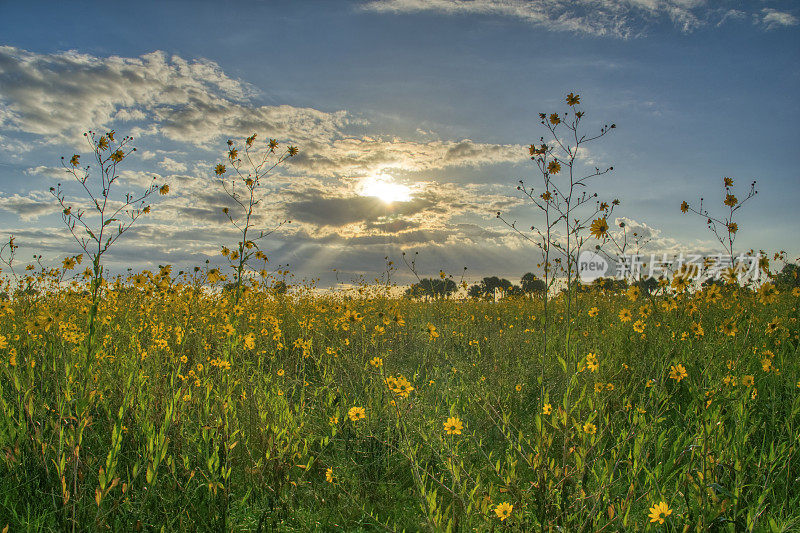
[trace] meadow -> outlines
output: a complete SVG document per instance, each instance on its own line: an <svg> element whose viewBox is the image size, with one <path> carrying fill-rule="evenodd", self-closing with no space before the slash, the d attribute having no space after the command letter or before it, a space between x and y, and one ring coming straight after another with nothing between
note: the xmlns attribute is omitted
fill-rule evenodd
<svg viewBox="0 0 800 533"><path fill-rule="evenodd" d="M569 93L566 112L539 116L554 141L529 146L530 155L543 180L536 190L521 181L517 189L545 221L526 234L499 212L497 218L541 251L544 280L528 274L499 301L485 296L490 278L471 288L442 270L437 278L421 279L415 256L402 259L419 282L406 290L389 282L394 267L388 258L385 276L347 291L320 291L312 284L287 285L288 270L269 271L259 241L289 221L261 230L259 217L269 173L299 153L297 147L280 148L277 140L228 142L224 161L212 169L234 208L222 207L239 240L201 267L177 272L170 265L121 276L106 267L105 253L141 217L151 213L151 197L170 193L170 185L154 183L138 195L115 196L120 164L134 152L131 137L86 133L97 167L82 166L79 153L61 163L76 182L51 188L66 226L83 252L57 260L40 256L18 273L14 237L0 250L5 271L0 299L0 528L9 531L795 531L800 527L800 463L797 459L800 412L799 330L800 270L784 253L735 255L736 212L757 194L754 182L737 198L732 178L723 178L723 216L684 201L679 210L702 219L731 258L752 258L759 280L741 278L741 261L725 268L710 261L648 279L577 281L579 249L637 252L648 242L611 216L620 200L601 201L586 185L614 168L581 170L580 147L615 130L613 123L591 136L580 133L580 96ZM89 197L79 204L75 190Z"/></svg>
<svg viewBox="0 0 800 533"><path fill-rule="evenodd" d="M799 289L767 283L758 288L714 284L697 291L677 291L664 281L652 293L594 287L576 294L571 323L566 322L566 291L550 298L546 361L542 298L420 300L387 296L388 288L374 285L352 293L323 295L302 289L281 293L252 278L238 293L224 287L217 271L173 274L170 268L104 281L92 352L86 351L86 320L92 304L90 274L74 276L79 258L70 257L61 268L27 272L15 286L7 279L0 314L0 449L0 520L8 531L385 531L792 531L800 524L797 451L800 420L800 369L797 358Z"/></svg>

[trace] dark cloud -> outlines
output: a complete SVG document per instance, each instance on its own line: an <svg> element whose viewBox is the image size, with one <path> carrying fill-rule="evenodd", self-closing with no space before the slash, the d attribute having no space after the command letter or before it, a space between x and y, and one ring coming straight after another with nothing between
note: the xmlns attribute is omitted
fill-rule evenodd
<svg viewBox="0 0 800 533"><path fill-rule="evenodd" d="M286 213L290 219L313 224L319 226L328 226L339 227L355 223L369 221L374 222L383 217L392 216L407 216L417 214L429 210L443 212L446 208L440 204L430 195L424 195L406 202L395 202L388 204L377 198L361 196L335 197L327 197L320 194L316 195L310 190L299 195L299 199L286 203Z"/></svg>

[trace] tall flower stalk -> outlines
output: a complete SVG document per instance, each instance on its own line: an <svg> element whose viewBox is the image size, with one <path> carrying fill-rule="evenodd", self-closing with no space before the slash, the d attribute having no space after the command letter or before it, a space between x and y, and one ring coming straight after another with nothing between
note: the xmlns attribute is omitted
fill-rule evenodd
<svg viewBox="0 0 800 533"><path fill-rule="evenodd" d="M139 217L151 211L146 199L157 191L164 196L169 192L169 186L153 184L138 194L126 193L122 198L115 198L111 192L119 178L119 168L122 162L137 149L130 146L133 138L129 136L116 140L116 131L112 130L102 135L90 131L84 134L97 165L95 178L91 179L92 165L80 166L80 154L75 154L68 160L61 158L62 166L80 186L88 203L88 207L74 207L61 183L49 189L62 209L61 218L79 246L91 261L91 268L87 269L85 274L90 283L90 305L88 315L86 346L87 357L93 353L97 314L103 285L104 266L102 260L104 255L117 240L132 227Z"/></svg>
<svg viewBox="0 0 800 533"><path fill-rule="evenodd" d="M253 258L267 262L267 255L259 248L258 241L268 236L291 220L282 220L273 228L266 230L256 229L258 216L256 210L263 200L261 192L265 179L273 170L298 153L298 147L288 146L282 153L277 151L279 144L277 140L270 138L265 149L260 151L254 147L257 135L255 133L246 139L243 153L232 140L228 140L227 164L219 163L214 170L215 174L220 180L224 191L234 203L233 211L227 207L223 208L223 212L240 235L240 240L233 250L223 246L222 253L228 261L234 272L234 303L238 304L244 290L243 279L248 269L253 269L249 262Z"/></svg>

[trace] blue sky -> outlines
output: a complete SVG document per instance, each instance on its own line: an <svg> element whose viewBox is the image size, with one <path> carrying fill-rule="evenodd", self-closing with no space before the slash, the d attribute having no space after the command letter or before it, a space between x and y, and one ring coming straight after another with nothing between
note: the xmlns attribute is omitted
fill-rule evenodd
<svg viewBox="0 0 800 533"><path fill-rule="evenodd" d="M300 156L275 175L260 223L266 226L286 216L294 221L263 244L273 266L288 263L298 277L320 277L329 284L335 267L345 279L379 274L385 254L398 261L401 250L418 251L424 273L461 272L466 265L472 278L498 273L513 279L535 267L538 254L493 217L498 209L527 226L538 223L538 214L521 200L515 188L519 178L536 185L537 173L525 148L544 134L537 113L565 110L564 94L580 93L588 132L613 121L618 129L589 148L590 165L616 167L614 172L597 180L591 190L623 202L615 214L651 237L651 251L710 251L716 248L702 221L679 213L680 201L706 197L721 207L721 178L733 177L740 193L756 178L760 194L741 211L737 249L785 250L798 257L796 203L800 199L799 110L800 78L800 6L791 1L711 2L700 0L463 0L380 0L369 2L164 2L49 4L2 3L0 9L0 222L4 235L15 233L22 258L41 252L50 262L76 251L46 190L59 179L59 157L74 153L86 128L135 134L138 153L129 160L123 186L133 189L153 176L170 184L172 194L153 206L154 215L120 242L109 258L118 269L169 263L184 268L213 260L232 237L218 214L225 200L211 168L224 157L225 140L257 133L299 146ZM389 204L364 194L364 183L377 174L409 188L409 198Z"/></svg>

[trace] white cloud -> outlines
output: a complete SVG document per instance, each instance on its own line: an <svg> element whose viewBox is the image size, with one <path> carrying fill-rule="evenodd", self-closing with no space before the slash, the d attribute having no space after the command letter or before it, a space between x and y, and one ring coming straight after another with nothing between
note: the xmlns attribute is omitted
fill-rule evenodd
<svg viewBox="0 0 800 533"><path fill-rule="evenodd" d="M225 136L244 136L256 131L269 131L271 135L296 141L329 137L349 121L345 112L326 113L312 109L287 106L254 106L248 102L254 91L243 82L228 77L216 63L203 59L189 61L177 56L168 57L165 52L155 52L134 58L113 56L103 58L75 52L40 54L8 46L0 46L0 126L43 136L56 141L74 139L87 129L109 127L112 122L152 121L136 131L137 135L161 133L169 139L200 144Z"/></svg>
<svg viewBox="0 0 800 533"><path fill-rule="evenodd" d="M706 2L702 0L533 0L529 1L513 0L371 0L361 7L368 11L387 13L408 13L431 11L452 15L461 14L491 15L512 17L534 25L557 31L567 31L592 35L628 38L640 35L644 25L663 17L667 18L682 31L689 32L703 25L705 13L702 9Z"/></svg>
<svg viewBox="0 0 800 533"><path fill-rule="evenodd" d="M301 169L310 174L325 176L363 176L391 169L420 172L451 167L479 166L501 163L518 163L528 159L527 149L520 145L500 145L475 142L471 140L418 142L396 139L353 138L347 137L325 143L313 142L301 147L301 151L292 162L292 167Z"/></svg>
<svg viewBox="0 0 800 533"><path fill-rule="evenodd" d="M26 195L13 194L11 195L0 196L0 210L8 211L19 216L22 221L32 221L44 214L56 212L55 203L55 199L51 196L44 193L36 192L32 192Z"/></svg>
<svg viewBox="0 0 800 533"><path fill-rule="evenodd" d="M746 17L746 13L744 11L735 9L730 9L724 13L717 24L717 26L721 26L729 20L738 20L742 19Z"/></svg>
<svg viewBox="0 0 800 533"><path fill-rule="evenodd" d="M157 164L166 171L170 173L185 173L187 170L187 166L185 163L179 162L175 160L167 157Z"/></svg>
<svg viewBox="0 0 800 533"><path fill-rule="evenodd" d="M786 12L782 12L771 8L762 8L762 17L759 22L768 30L770 30L782 27L793 26L798 24L798 18L790 13Z"/></svg>

